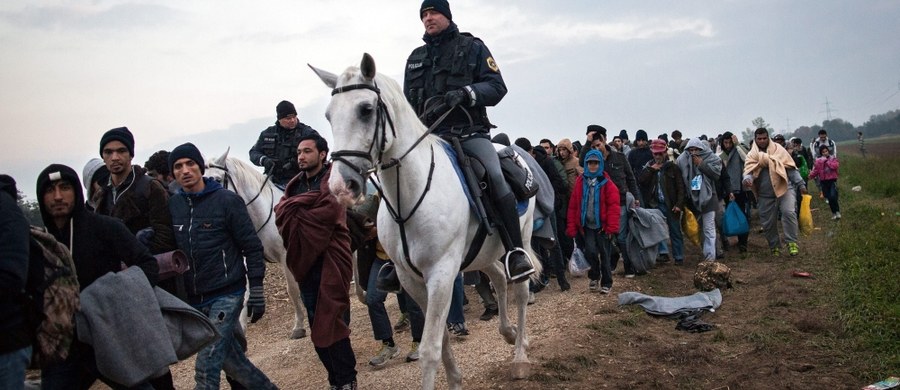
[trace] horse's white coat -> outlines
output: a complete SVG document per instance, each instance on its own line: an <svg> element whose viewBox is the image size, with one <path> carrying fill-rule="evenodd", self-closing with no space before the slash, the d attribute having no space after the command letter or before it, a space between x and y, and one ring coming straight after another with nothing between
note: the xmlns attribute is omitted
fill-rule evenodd
<svg viewBox="0 0 900 390"><path fill-rule="evenodd" d="M433 389L439 360L443 362L450 389L460 389L462 377L450 349L449 336L445 326L449 308L453 283L478 225L475 215L471 212L460 182L438 137L430 135L403 159L398 168L380 169L376 172L384 190L383 196L405 218L425 189L433 149L436 168L431 186L418 210L405 224L411 262L425 277L418 276L404 259L398 223L393 220L383 200L377 219L378 237L386 251L395 262L402 285L425 311L425 325L423 337L419 347L423 389ZM499 259L504 253L502 245L496 235L488 237L478 256L466 271L481 270L491 278L498 297L500 332L510 344L516 344L511 369L514 378L527 376L528 368L526 326L527 283L508 285ZM396 130L396 138L386 129L386 143L381 160L386 162L405 153L426 130L402 94L397 82L374 71L374 61L366 54L360 68L350 67L340 76L312 68L330 88L363 83L377 86ZM344 150L367 151L374 141L372 159L378 159L381 131L375 125L378 94L366 88L334 94L325 114L331 124L334 140L332 151ZM364 180L353 168L336 160L329 185L333 193L348 205L359 199L361 189L365 188ZM529 244L532 233L534 202L533 198L529 203L527 214L521 218L523 241L533 259ZM511 325L507 316L507 289L512 292L518 311L518 327ZM372 164L360 157L347 157L356 166L369 168Z"/></svg>
<svg viewBox="0 0 900 390"><path fill-rule="evenodd" d="M285 275L287 292L295 312L295 321L292 331L291 338L295 339L305 337L307 333L304 327L305 310L299 295L299 287L292 274L286 265L286 252L280 235L275 224L274 207L280 200L284 193L269 181L254 167L235 157L229 157L227 150L223 155L209 160L207 164L205 175L214 178L222 183L227 189L236 193L247 203L247 208L256 230L264 248L264 255L267 260L279 263ZM246 329L246 304L240 316L242 327ZM228 170L226 179L226 172L218 167L224 167Z"/></svg>

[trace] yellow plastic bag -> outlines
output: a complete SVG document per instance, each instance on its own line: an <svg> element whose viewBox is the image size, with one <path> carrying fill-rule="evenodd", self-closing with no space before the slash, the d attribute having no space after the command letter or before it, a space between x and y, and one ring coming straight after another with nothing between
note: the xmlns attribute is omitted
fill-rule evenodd
<svg viewBox="0 0 900 390"><path fill-rule="evenodd" d="M802 234L807 235L811 234L814 230L813 219L811 213L810 205L812 196L808 194L803 194L800 206L799 219L799 227Z"/></svg>
<svg viewBox="0 0 900 390"><path fill-rule="evenodd" d="M686 208L683 210L681 223L683 235L686 240L691 242L695 245L699 247L701 244L699 225L695 216L689 209Z"/></svg>

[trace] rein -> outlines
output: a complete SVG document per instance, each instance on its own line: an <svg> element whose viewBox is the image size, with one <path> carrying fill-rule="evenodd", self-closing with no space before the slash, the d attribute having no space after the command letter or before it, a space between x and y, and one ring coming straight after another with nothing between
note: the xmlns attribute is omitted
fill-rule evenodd
<svg viewBox="0 0 900 390"><path fill-rule="evenodd" d="M238 187L231 176L226 162L224 166L220 166L213 164L209 164L210 168L220 169L225 173L223 183L223 188L227 190L230 182L234 189L234 193L243 198L239 192ZM267 218L256 230L257 235L271 220L274 212L273 210L274 204L274 192L269 186L271 202L269 209L269 214ZM261 196L263 191L270 180L271 175L265 175L265 178L255 196L250 200L245 203L245 207L250 205Z"/></svg>
<svg viewBox="0 0 900 390"><path fill-rule="evenodd" d="M396 132L393 121L388 112L377 85L372 85L360 83L334 88L331 96L341 93L361 89L365 89L375 92L378 99L376 117L375 130L367 152L352 150L341 150L332 152L332 159L343 163L352 168L364 181L368 179L373 184L380 195L394 221L398 224L405 261L410 268L420 277L424 277L420 270L412 264L409 253L409 247L405 224L416 212L430 189L435 168L434 151L433 145L431 149L431 162L425 187L406 217L402 217L400 184L402 160L413 150L451 113L449 109L415 141L412 146L397 158L393 158L387 162L381 162L386 145L387 126L390 126L392 136L396 139ZM384 189L370 175L374 173L378 177L378 171L388 170L394 167L397 171L397 208L384 195ZM346 157L356 157L364 159L371 164L371 167L362 168L349 161ZM381 134L377 161L373 161L372 153L379 136L379 127Z"/></svg>

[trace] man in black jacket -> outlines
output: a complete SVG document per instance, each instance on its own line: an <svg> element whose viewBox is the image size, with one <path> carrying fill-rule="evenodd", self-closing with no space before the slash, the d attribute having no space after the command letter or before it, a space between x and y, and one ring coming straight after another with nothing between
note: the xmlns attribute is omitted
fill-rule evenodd
<svg viewBox="0 0 900 390"><path fill-rule="evenodd" d="M121 264L141 267L151 285L155 285L158 277L158 264L151 254L119 220L109 217L90 213L85 209L81 183L75 171L70 167L58 164L51 164L38 175L36 191L42 218L48 232L71 251L81 291L106 273L121 271ZM121 387L99 374L96 365L93 348L76 340L71 346L68 357L62 362L48 365L42 369L42 389L55 389L88 388L98 379L116 389ZM137 388L152 388L147 382Z"/></svg>
<svg viewBox="0 0 900 390"><path fill-rule="evenodd" d="M282 189L295 176L300 172L297 162L296 148L301 138L313 133L318 134L316 130L298 120L296 109L292 103L286 100L281 102L276 106L277 122L262 132L254 145L249 152L250 161L254 164L265 168L265 173L269 175L272 182Z"/></svg>
<svg viewBox="0 0 900 390"><path fill-rule="evenodd" d="M23 389L25 372L28 367L32 352L31 343L33 332L28 325L24 301L24 292L29 272L29 222L17 203L18 192L15 181L9 176L0 174L0 260L0 323L0 333L4 334L0 341L0 388L9 389Z"/></svg>

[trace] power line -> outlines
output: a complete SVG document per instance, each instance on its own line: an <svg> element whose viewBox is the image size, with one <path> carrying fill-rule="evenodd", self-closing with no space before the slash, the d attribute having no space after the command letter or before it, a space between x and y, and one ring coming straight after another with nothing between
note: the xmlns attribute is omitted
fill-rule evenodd
<svg viewBox="0 0 900 390"><path fill-rule="evenodd" d="M826 107L825 111L821 111L818 113L826 113L826 120L830 121L833 119L832 114L832 112L835 112L840 111L831 107L831 103L826 96L825 101L825 107Z"/></svg>

